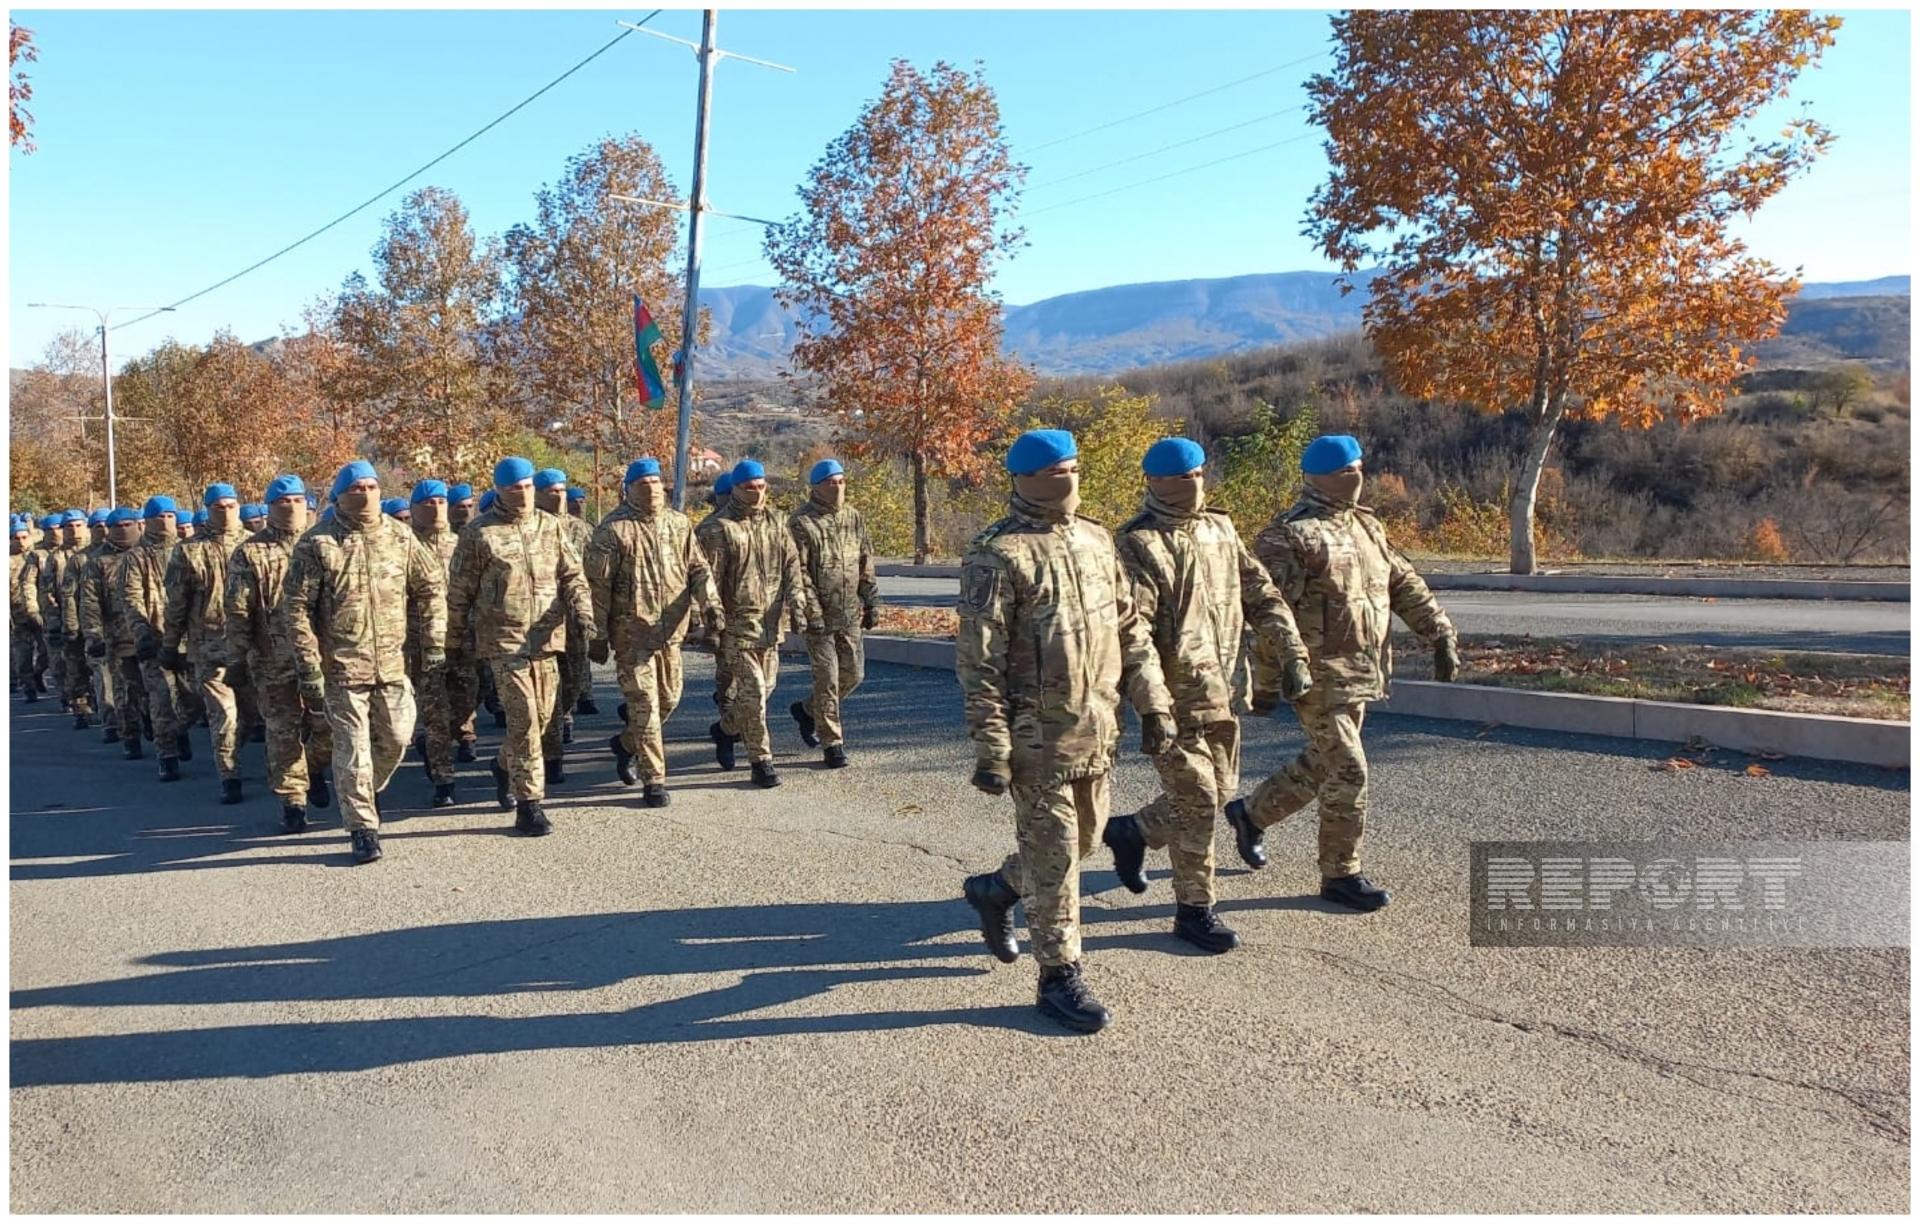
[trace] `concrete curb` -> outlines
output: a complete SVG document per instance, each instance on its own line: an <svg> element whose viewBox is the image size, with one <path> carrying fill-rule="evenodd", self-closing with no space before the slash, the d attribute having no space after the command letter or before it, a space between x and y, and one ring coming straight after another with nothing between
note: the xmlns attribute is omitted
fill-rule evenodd
<svg viewBox="0 0 1920 1224"><path fill-rule="evenodd" d="M1373 704L1373 710L1385 713L1649 741L1684 743L1696 738L1722 748L1901 769L1910 768L1911 724L1904 722L1533 691L1427 681L1395 681L1390 699ZM955 661L955 644L945 639L868 635L865 640L868 660L952 672ZM781 649L804 654L804 639L790 635Z"/></svg>
<svg viewBox="0 0 1920 1224"><path fill-rule="evenodd" d="M1885 581L1716 578L1668 578L1653 576L1556 574L1519 575L1442 573L1422 575L1433 590L1506 591L1581 594L1623 594L1688 598L1741 598L1783 600L1828 600L1882 602L1910 602L1910 583ZM878 576L958 580L961 570L959 566L894 564L877 564Z"/></svg>

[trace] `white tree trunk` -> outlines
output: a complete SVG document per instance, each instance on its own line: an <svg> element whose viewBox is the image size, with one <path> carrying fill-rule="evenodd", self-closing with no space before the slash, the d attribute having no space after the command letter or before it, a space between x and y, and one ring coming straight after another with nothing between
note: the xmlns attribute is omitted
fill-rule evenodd
<svg viewBox="0 0 1920 1224"><path fill-rule="evenodd" d="M1510 572L1514 574L1532 574L1536 568L1534 533L1535 511L1540 480L1564 411L1564 401L1551 403L1530 433L1510 498Z"/></svg>

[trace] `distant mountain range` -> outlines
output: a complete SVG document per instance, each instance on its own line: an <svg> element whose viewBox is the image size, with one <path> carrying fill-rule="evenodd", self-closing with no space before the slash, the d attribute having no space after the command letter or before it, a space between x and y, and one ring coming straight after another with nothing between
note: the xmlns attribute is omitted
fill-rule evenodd
<svg viewBox="0 0 1920 1224"><path fill-rule="evenodd" d="M1367 275L1356 276L1356 292L1342 297L1331 273L1303 271L1125 285L1057 296L1006 310L1006 348L1048 375L1098 375L1321 338L1360 327ZM700 301L713 312L712 347L700 355L703 378L762 379L777 376L798 333L792 316L775 302L771 289L757 285L703 289ZM1868 281L1806 284L1799 302L1857 297L1906 298L1911 293L1908 276L1891 276ZM1878 311L1867 336L1855 335L1826 359L1839 357L1906 361L1906 337L1900 328L1898 353L1889 352L1888 315ZM1815 360L1822 328L1802 331L1792 350L1797 356ZM1850 312L1844 308L1817 311L1822 323L1836 323ZM1803 312L1797 307L1787 332L1792 336Z"/></svg>

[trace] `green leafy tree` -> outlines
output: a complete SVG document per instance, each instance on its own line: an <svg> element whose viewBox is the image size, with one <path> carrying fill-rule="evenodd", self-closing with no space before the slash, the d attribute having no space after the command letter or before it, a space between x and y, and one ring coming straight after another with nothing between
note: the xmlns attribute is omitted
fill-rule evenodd
<svg viewBox="0 0 1920 1224"><path fill-rule="evenodd" d="M1220 440L1219 477L1208 497L1209 504L1231 514L1242 537L1249 544L1278 512L1289 506L1297 496L1301 485L1300 460L1303 450L1319 433L1318 414L1311 408L1304 407L1283 421L1272 405L1261 400L1254 411L1255 429L1241 436Z"/></svg>

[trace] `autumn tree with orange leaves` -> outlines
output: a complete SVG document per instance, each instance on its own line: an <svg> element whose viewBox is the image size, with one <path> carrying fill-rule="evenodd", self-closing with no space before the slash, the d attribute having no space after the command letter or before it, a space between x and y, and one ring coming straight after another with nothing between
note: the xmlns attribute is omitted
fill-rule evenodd
<svg viewBox="0 0 1920 1224"><path fill-rule="evenodd" d="M1727 226L1771 198L1829 146L1829 131L1802 115L1765 139L1744 134L1748 124L1830 46L1840 20L1799 11L1495 10L1354 11L1334 18L1336 66L1308 82L1313 121L1325 128L1332 170L1309 205L1308 231L1347 274L1377 264L1364 324L1396 384L1406 394L1524 413L1529 427L1510 490L1510 564L1516 574L1535 570L1534 499L1559 426L1568 414L1643 427L1668 416L1690 421L1719 411L1730 383L1751 364L1745 349L1777 332L1797 282L1748 252Z"/></svg>
<svg viewBox="0 0 1920 1224"><path fill-rule="evenodd" d="M23 105L33 97L32 86L25 72L17 66L23 62L37 61L37 50L33 45L32 30L10 23L9 53L10 135L10 146L20 146L23 153L32 153L36 147L31 137L32 114Z"/></svg>
<svg viewBox="0 0 1920 1224"><path fill-rule="evenodd" d="M905 455L914 477L914 557L923 562L929 553L927 479L977 474L984 466L983 444L996 437L1032 382L1030 371L1001 355L1001 302L987 287L994 265L1021 244L1022 234L1005 223L1027 171L1013 160L1002 131L996 98L982 76L939 62L927 74L898 59L882 93L828 149L800 189L802 212L766 237L765 255L782 279L776 298L799 317L791 364L817 383L855 455Z"/></svg>

